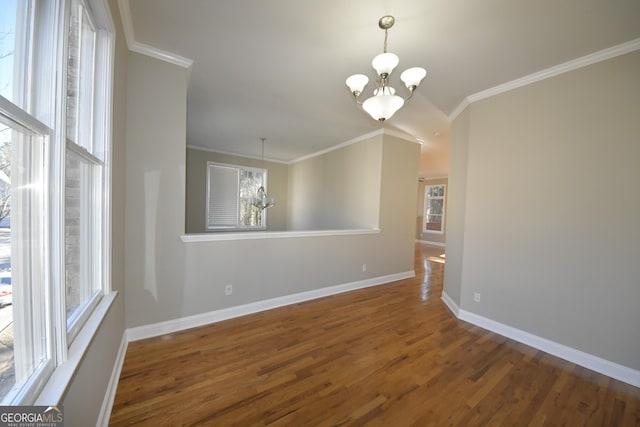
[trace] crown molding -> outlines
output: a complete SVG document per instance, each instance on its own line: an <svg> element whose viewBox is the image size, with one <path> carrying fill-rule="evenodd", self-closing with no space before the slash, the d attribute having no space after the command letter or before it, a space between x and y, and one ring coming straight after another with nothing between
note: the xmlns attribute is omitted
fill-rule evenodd
<svg viewBox="0 0 640 427"><path fill-rule="evenodd" d="M416 138L406 133L390 129L381 128L330 147L289 161L270 158L265 157L265 161L290 165L337 150L362 141L381 135L387 135L396 137L412 143L421 144ZM188 144L187 148L201 151L205 151L220 154L252 159L261 160L260 156L254 156L224 151L196 145Z"/></svg>
<svg viewBox="0 0 640 427"><path fill-rule="evenodd" d="M422 144L414 137L405 133L390 129L382 128L359 136L352 139L328 148L290 161L289 164L293 164L334 151L362 141L368 139L381 135L387 135L396 137L417 144Z"/></svg>
<svg viewBox="0 0 640 427"><path fill-rule="evenodd" d="M450 123L454 121L471 103L469 100L469 96L463 99L463 100L450 114L448 118Z"/></svg>
<svg viewBox="0 0 640 427"><path fill-rule="evenodd" d="M457 118L471 103L484 99L534 83L572 71L619 56L635 51L640 49L640 37L633 40L587 55L578 58L505 83L467 96L449 115L449 121L451 122Z"/></svg>
<svg viewBox="0 0 640 427"><path fill-rule="evenodd" d="M137 41L135 40L135 36L129 0L118 0L118 6L120 13L125 37L129 50L141 54L179 66L188 69L192 68L193 60L174 53L162 50Z"/></svg>
<svg viewBox="0 0 640 427"><path fill-rule="evenodd" d="M384 129L379 129L372 132L367 133L346 141L325 149L297 158L289 162L289 164L294 164L315 157L337 150L362 141L368 139L384 134Z"/></svg>
<svg viewBox="0 0 640 427"><path fill-rule="evenodd" d="M135 42L135 39L133 25L130 8L129 0L118 0L118 6L124 33L128 48Z"/></svg>
<svg viewBox="0 0 640 427"><path fill-rule="evenodd" d="M187 144L187 148L195 150L209 152L218 154L231 156L251 159L258 160L263 160L260 156L241 154L214 149L191 144ZM265 157L263 161L274 163L284 164L288 164L291 162L272 158Z"/></svg>
<svg viewBox="0 0 640 427"><path fill-rule="evenodd" d="M383 133L387 135L396 137L405 140L409 142L416 143L423 146L423 142L420 142L420 140L414 136L411 135L401 131L399 131L392 129L382 129Z"/></svg>
<svg viewBox="0 0 640 427"><path fill-rule="evenodd" d="M193 65L193 60L176 54L171 52L161 50L145 44L136 41L128 47L132 51L138 53L163 61L188 69Z"/></svg>

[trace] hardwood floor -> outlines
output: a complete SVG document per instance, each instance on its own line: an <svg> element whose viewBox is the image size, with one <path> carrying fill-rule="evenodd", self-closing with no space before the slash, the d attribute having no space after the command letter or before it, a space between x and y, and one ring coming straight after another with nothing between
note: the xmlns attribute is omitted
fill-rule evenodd
<svg viewBox="0 0 640 427"><path fill-rule="evenodd" d="M176 426L181 425L244 426L262 425L277 426L552 426L640 426L640 390L456 319L440 301L444 264L427 259L439 259L440 250L416 246L416 278L334 296L259 313L177 333L129 343L110 422L111 426Z"/></svg>

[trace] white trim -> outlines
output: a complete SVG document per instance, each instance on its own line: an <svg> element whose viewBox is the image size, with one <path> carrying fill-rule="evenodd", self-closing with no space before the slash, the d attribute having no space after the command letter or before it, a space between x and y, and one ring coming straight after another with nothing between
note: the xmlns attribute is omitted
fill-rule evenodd
<svg viewBox="0 0 640 427"><path fill-rule="evenodd" d="M640 371L619 364L567 346L541 337L468 311L459 308L444 291L441 298L457 318L505 337L516 341L599 373L640 388Z"/></svg>
<svg viewBox="0 0 640 427"><path fill-rule="evenodd" d="M262 212L260 225L242 225L241 211L242 201L241 176L243 172L252 172L256 175L261 174L261 184L268 193L268 169L265 169L249 166L225 163L220 163L212 161L207 161L206 174L206 194L205 217L205 229L209 231L238 231L242 232L260 230L266 230L267 216L268 214L266 210ZM225 183L234 186L233 196L237 197L235 222L233 225L215 225L217 218L211 218L211 198L213 194L211 186L215 179L211 180L215 173L225 169L225 173L231 170L235 177L233 184ZM229 191L222 191L227 198ZM221 203L226 206L226 201Z"/></svg>
<svg viewBox="0 0 640 427"><path fill-rule="evenodd" d="M380 135L387 135L392 136L417 144L422 145L417 139L408 134L395 130L382 128L359 136L349 140L327 148L298 158L291 160L280 160L272 158L265 158L265 161L290 165L322 155L354 144ZM243 158L255 159L260 160L260 157L224 151L213 148L209 148L196 145L188 144L187 148ZM428 178L431 179L438 179L436 178Z"/></svg>
<svg viewBox="0 0 640 427"><path fill-rule="evenodd" d="M108 65L107 79L104 80L106 94L105 99L105 111L106 115L105 120L104 138L105 146L109 148L104 150L103 169L104 178L103 187L104 192L103 197L103 238L102 254L104 265L102 291L106 294L111 293L113 289L111 281L112 250L112 180L113 126L113 104L115 73L115 53L117 32L115 26L108 2L108 0L103 0L103 6L108 19L110 31L110 35L107 39L108 46L105 48L106 62Z"/></svg>
<svg viewBox="0 0 640 427"><path fill-rule="evenodd" d="M126 41L128 48L130 48L135 42L135 36L131 14L130 5L129 0L118 0L118 8L120 12L121 20Z"/></svg>
<svg viewBox="0 0 640 427"><path fill-rule="evenodd" d="M448 175L444 175L446 176L427 177L419 177L419 182L424 183L428 182L426 181L430 181L446 179L448 180Z"/></svg>
<svg viewBox="0 0 640 427"><path fill-rule="evenodd" d="M126 40L129 50L185 68L190 69L193 64L193 60L174 53L162 50L137 41L135 39L135 33L132 18L129 0L118 0L118 7L120 11L121 19Z"/></svg>
<svg viewBox="0 0 640 427"><path fill-rule="evenodd" d="M32 134L46 136L52 135L53 131L49 127L17 106L12 102L0 96L0 110L3 114L1 116L6 118L0 122L7 120L11 123L4 123L12 127L16 126L23 131Z"/></svg>
<svg viewBox="0 0 640 427"><path fill-rule="evenodd" d="M391 136L392 136L405 140L409 142L415 143L419 145L424 145L424 141L416 137L401 131L396 130L392 129L383 128L382 130L384 135L385 134Z"/></svg>
<svg viewBox="0 0 640 427"><path fill-rule="evenodd" d="M163 61L188 69L192 67L193 63L193 60L171 52L165 51L136 41L128 47L131 51L151 57Z"/></svg>
<svg viewBox="0 0 640 427"><path fill-rule="evenodd" d="M458 318L506 337L522 343L568 361L621 381L632 385L636 387L640 387L640 371L616 363L593 355L564 345L507 325L476 314L465 310L460 310Z"/></svg>
<svg viewBox="0 0 640 427"><path fill-rule="evenodd" d="M471 103L468 98L469 97L465 97L455 109L449 114L448 119L450 123L454 121Z"/></svg>
<svg viewBox="0 0 640 427"><path fill-rule="evenodd" d="M455 318L459 318L459 314L460 310L458 306L448 294L443 290L441 297L441 299L452 313L457 317Z"/></svg>
<svg viewBox="0 0 640 427"><path fill-rule="evenodd" d="M443 183L425 183L424 187L423 208L422 234L444 235L445 231L446 213L447 189L446 190L447 184ZM427 229L427 210L429 203L431 199L442 199L442 212L440 215L442 220L441 223L441 230L431 230ZM431 187L444 187L444 194L441 196L429 196L427 193Z"/></svg>
<svg viewBox="0 0 640 427"><path fill-rule="evenodd" d="M49 405L61 403L68 386L77 370L90 344L101 325L118 293L114 291L108 295L104 296L96 308L81 329L68 350L67 359L55 369L41 392L35 400L35 405Z"/></svg>
<svg viewBox="0 0 640 427"><path fill-rule="evenodd" d="M416 239L417 243L430 246L440 247L444 248L446 247L446 243L431 241L421 240L417 240Z"/></svg>
<svg viewBox="0 0 640 427"><path fill-rule="evenodd" d="M215 241L246 240L262 239L285 238L314 237L357 235L379 234L381 229L376 228L374 229L356 229L334 230L320 230L298 231L273 231L233 232L221 232L201 234L190 234L180 236L182 242L187 243Z"/></svg>
<svg viewBox="0 0 640 427"><path fill-rule="evenodd" d="M383 128L359 136L352 139L317 152L297 158L289 162L289 164L293 164L334 151L377 136L386 134L392 136L414 143L421 145L421 143L416 138L402 132Z"/></svg>
<svg viewBox="0 0 640 427"><path fill-rule="evenodd" d="M116 33L116 29L112 14L109 5L109 0L101 0L99 4L102 9L100 13L102 15L106 18L106 22L101 23L99 28L112 34L115 39ZM112 54L112 48L110 48L110 54ZM110 43L113 45L115 43Z"/></svg>
<svg viewBox="0 0 640 427"><path fill-rule="evenodd" d="M116 393L120 375L125 358L128 345L126 330L123 334L120 345L114 364L111 375L97 421L95 426L102 426L107 427L109 423L111 413Z"/></svg>
<svg viewBox="0 0 640 427"><path fill-rule="evenodd" d="M187 144L187 148L200 151L204 151L218 154L232 156L240 158L246 159L263 160L260 156L247 155L230 152L223 151L216 149L209 148L191 144ZM288 164L291 162L265 157L263 161L267 162L283 164Z"/></svg>
<svg viewBox="0 0 640 427"><path fill-rule="evenodd" d="M195 315L158 323L131 328L126 331L128 341L135 341L162 335L209 324L255 313L315 299L369 287L386 284L391 282L415 277L415 271L399 273L337 285L269 299Z"/></svg>
<svg viewBox="0 0 640 427"><path fill-rule="evenodd" d="M378 129L378 130L365 134L359 136L347 141L338 144L322 150L295 159L289 162L289 164L293 164L316 157L354 144L383 134L385 129Z"/></svg>
<svg viewBox="0 0 640 427"><path fill-rule="evenodd" d="M452 122L469 105L474 102L484 99L524 86L556 76L571 71L635 51L640 49L640 37L636 39L571 60L566 62L514 80L467 96L449 115L449 121Z"/></svg>

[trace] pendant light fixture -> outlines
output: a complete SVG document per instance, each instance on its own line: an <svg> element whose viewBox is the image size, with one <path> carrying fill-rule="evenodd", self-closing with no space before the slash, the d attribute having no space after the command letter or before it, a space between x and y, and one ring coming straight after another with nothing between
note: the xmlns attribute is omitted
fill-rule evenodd
<svg viewBox="0 0 640 427"><path fill-rule="evenodd" d="M275 206L275 200L273 197L269 197L264 187L264 176L266 172L264 165L264 145L266 141L266 138L262 137L260 138L262 147L261 154L262 167L261 180L261 184L257 191L257 196L252 200L252 205L261 210L262 210Z"/></svg>
<svg viewBox="0 0 640 427"><path fill-rule="evenodd" d="M426 70L421 67L415 67L405 70L400 77L409 91L408 96L404 99L396 94L395 89L389 85L389 79L392 72L399 62L398 56L387 51L388 30L394 25L396 19L392 16L388 15L379 19L378 26L385 31L384 48L382 53L373 58L372 65L376 72L376 86L372 96L361 102L360 97L369 80L365 74L355 74L346 79L346 84L357 102L373 119L383 122L393 116L413 94L415 90L426 75Z"/></svg>

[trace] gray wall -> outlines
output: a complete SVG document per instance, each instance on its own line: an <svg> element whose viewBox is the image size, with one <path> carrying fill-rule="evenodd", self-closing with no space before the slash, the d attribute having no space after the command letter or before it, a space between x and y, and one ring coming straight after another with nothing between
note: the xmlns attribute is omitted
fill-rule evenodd
<svg viewBox="0 0 640 427"><path fill-rule="evenodd" d="M184 315L191 315L296 293L388 275L413 271L415 201L419 154L419 145L385 135L382 145L380 200L380 225L382 232L378 234L354 236L337 236L203 242L186 244L186 275L184 281ZM224 297L224 287L227 283L234 285L233 295ZM367 263L367 271L363 273L361 265Z"/></svg>
<svg viewBox="0 0 640 427"><path fill-rule="evenodd" d="M413 270L415 246L414 225L417 203L416 196L420 150L420 145L395 137L384 135L383 140L382 169L380 191L380 227L382 231L381 245L376 253L381 263L387 258L392 259L397 258L405 263L409 268L406 270Z"/></svg>
<svg viewBox="0 0 640 427"><path fill-rule="evenodd" d="M127 186L126 205L126 321L128 327L141 326L290 294L388 275L413 271L414 228L419 154L419 145L399 139L385 136L379 144L383 152L377 154L380 180L376 192L380 194L379 213L381 233L372 235L338 236L182 243L180 236L184 233L185 179L185 106L188 72L176 66L130 52L128 63L126 181ZM228 284L234 285L233 295L224 297L224 288ZM326 154L330 159L340 154L333 152ZM359 148L344 147L346 153ZM362 263L367 263L367 272L362 271Z"/></svg>
<svg viewBox="0 0 640 427"><path fill-rule="evenodd" d="M416 238L418 240L443 244L446 244L446 228L448 208L448 199L449 195L448 178L439 178L435 179L429 179L419 183L418 186L417 201ZM443 233L427 233L423 232L425 191L425 187L429 185L442 185L442 184L446 185L444 225Z"/></svg>
<svg viewBox="0 0 640 427"><path fill-rule="evenodd" d="M469 123L469 107L456 118L452 125L451 130L450 153L448 185L447 191L448 195L447 218L445 226L447 236L446 261L443 291L459 306L461 305L462 274L464 242L464 229L466 214L466 207Z"/></svg>
<svg viewBox="0 0 640 427"><path fill-rule="evenodd" d="M333 151L288 165L283 163L265 162L268 173L268 193L276 199L276 206L268 210L267 227L268 231L377 228L379 223L380 187L382 148L383 137L380 135ZM186 160L186 233L207 233L205 227L206 183L206 161L261 167L261 161L253 159L188 148Z"/></svg>
<svg viewBox="0 0 640 427"><path fill-rule="evenodd" d="M290 166L289 183L290 198L288 230L296 230L348 229L377 228L379 223L381 170L383 135L379 135L324 154L294 163Z"/></svg>
<svg viewBox="0 0 640 427"><path fill-rule="evenodd" d="M206 173L207 161L252 167L257 168L262 168L262 160L223 154L202 150L187 148L186 153L186 233L207 233L206 226ZM267 191L270 197L276 198L276 205L267 210L267 231L279 231L286 230L287 225L288 187L288 165L274 162L265 162L264 166L267 170ZM255 146L259 148L259 143Z"/></svg>
<svg viewBox="0 0 640 427"><path fill-rule="evenodd" d="M124 279L124 259L125 255L124 238L125 152L126 95L127 83L127 59L128 53L121 27L117 0L110 0L109 5L117 31L115 55L113 105L112 187L111 195L112 211L112 229L111 272L112 288L119 293L95 336L69 386L62 403L65 408L65 424L71 426L88 426L95 425L98 417L125 328Z"/></svg>
<svg viewBox="0 0 640 427"><path fill-rule="evenodd" d="M189 73L186 69L130 51L128 61L126 173L126 306L127 326L137 325L181 317L184 292L184 249L179 237L184 233L185 221L186 94Z"/></svg>
<svg viewBox="0 0 640 427"><path fill-rule="evenodd" d="M640 225L640 168L637 163L640 158L640 52L635 52L564 74L471 104L465 114L455 120L452 147L468 147L466 153L452 151L451 192L460 191L465 200L452 200L450 213L464 214L464 222L449 217L445 290L464 309L528 332L634 369L640 369ZM464 262L451 263L451 252L459 258L462 252ZM473 292L481 292L481 304L473 301Z"/></svg>

